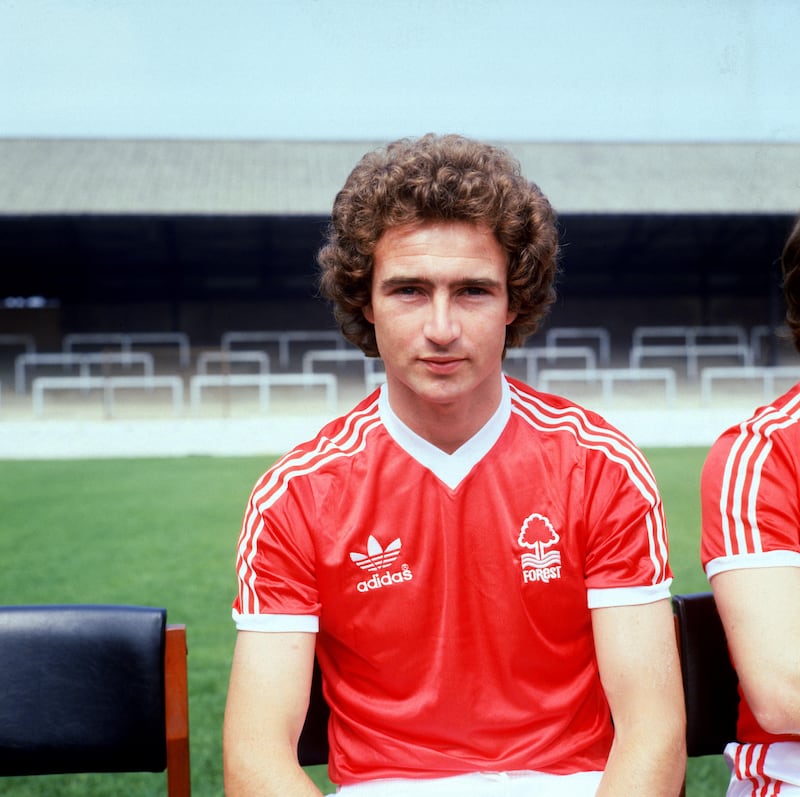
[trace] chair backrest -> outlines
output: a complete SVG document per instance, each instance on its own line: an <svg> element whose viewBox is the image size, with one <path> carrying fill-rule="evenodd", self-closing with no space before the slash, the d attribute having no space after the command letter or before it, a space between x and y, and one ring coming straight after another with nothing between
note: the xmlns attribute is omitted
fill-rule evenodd
<svg viewBox="0 0 800 797"><path fill-rule="evenodd" d="M303 766L327 764L329 752L328 739L328 722L330 714L330 710L322 691L322 680L319 666L315 658L308 711L298 744L298 762Z"/></svg>
<svg viewBox="0 0 800 797"><path fill-rule="evenodd" d="M687 755L695 757L722 753L726 744L735 740L739 698L737 677L731 662L725 633L711 592L673 596L673 604L680 655L687 716Z"/></svg>
<svg viewBox="0 0 800 797"><path fill-rule="evenodd" d="M167 771L169 797L190 796L188 715L185 626L167 626L165 608L97 605L64 605L60 606L0 606L0 776L90 772Z"/></svg>

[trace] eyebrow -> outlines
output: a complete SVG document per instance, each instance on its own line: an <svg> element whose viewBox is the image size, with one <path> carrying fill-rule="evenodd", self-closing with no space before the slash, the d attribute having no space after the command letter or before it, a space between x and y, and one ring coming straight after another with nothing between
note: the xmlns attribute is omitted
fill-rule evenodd
<svg viewBox="0 0 800 797"><path fill-rule="evenodd" d="M401 287L415 285L433 285L434 281L426 278L409 275L410 276L396 276L387 278L379 283L380 288L386 288ZM457 288L469 287L492 288L501 288L502 284L500 281L488 278L463 278L454 280L450 285Z"/></svg>

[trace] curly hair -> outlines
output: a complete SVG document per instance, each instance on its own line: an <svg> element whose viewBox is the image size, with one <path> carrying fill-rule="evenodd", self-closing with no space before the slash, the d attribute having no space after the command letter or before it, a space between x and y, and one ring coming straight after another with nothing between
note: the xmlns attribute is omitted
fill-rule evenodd
<svg viewBox="0 0 800 797"><path fill-rule="evenodd" d="M783 279L783 290L787 308L786 313L786 321L790 335L796 349L800 352L800 217L798 217L783 249L781 260Z"/></svg>
<svg viewBox="0 0 800 797"><path fill-rule="evenodd" d="M555 300L554 280L558 269L559 240L554 209L538 187L522 177L519 163L507 150L456 135L426 135L417 139L401 139L362 157L335 198L326 240L318 254L320 293L332 302L335 317L344 336L370 356L378 356L374 327L363 316L363 308L370 303L375 247L382 234L391 227L431 221L465 221L489 227L508 256L507 283L509 310L518 314L506 331L506 347L520 346L539 326Z"/></svg>

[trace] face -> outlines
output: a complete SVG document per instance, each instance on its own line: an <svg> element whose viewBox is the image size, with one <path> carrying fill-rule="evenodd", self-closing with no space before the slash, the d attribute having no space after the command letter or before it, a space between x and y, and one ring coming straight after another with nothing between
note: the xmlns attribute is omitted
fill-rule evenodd
<svg viewBox="0 0 800 797"><path fill-rule="evenodd" d="M375 248L371 303L364 310L365 318L374 325L380 356L384 359L392 408L405 423L415 429L415 419L461 409L482 425L496 409L501 395L500 377L507 325L516 317L508 308L507 279L507 256L490 230L465 222L433 222L387 229Z"/></svg>

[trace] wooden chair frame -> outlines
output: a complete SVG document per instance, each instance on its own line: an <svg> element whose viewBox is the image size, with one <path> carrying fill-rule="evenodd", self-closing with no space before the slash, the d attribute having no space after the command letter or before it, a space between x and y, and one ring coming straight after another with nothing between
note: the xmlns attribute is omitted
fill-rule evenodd
<svg viewBox="0 0 800 797"><path fill-rule="evenodd" d="M191 797L191 779L189 733L188 688L186 628L184 624L169 624L166 629L164 670L165 688L165 723L167 766L167 789L169 797Z"/></svg>

